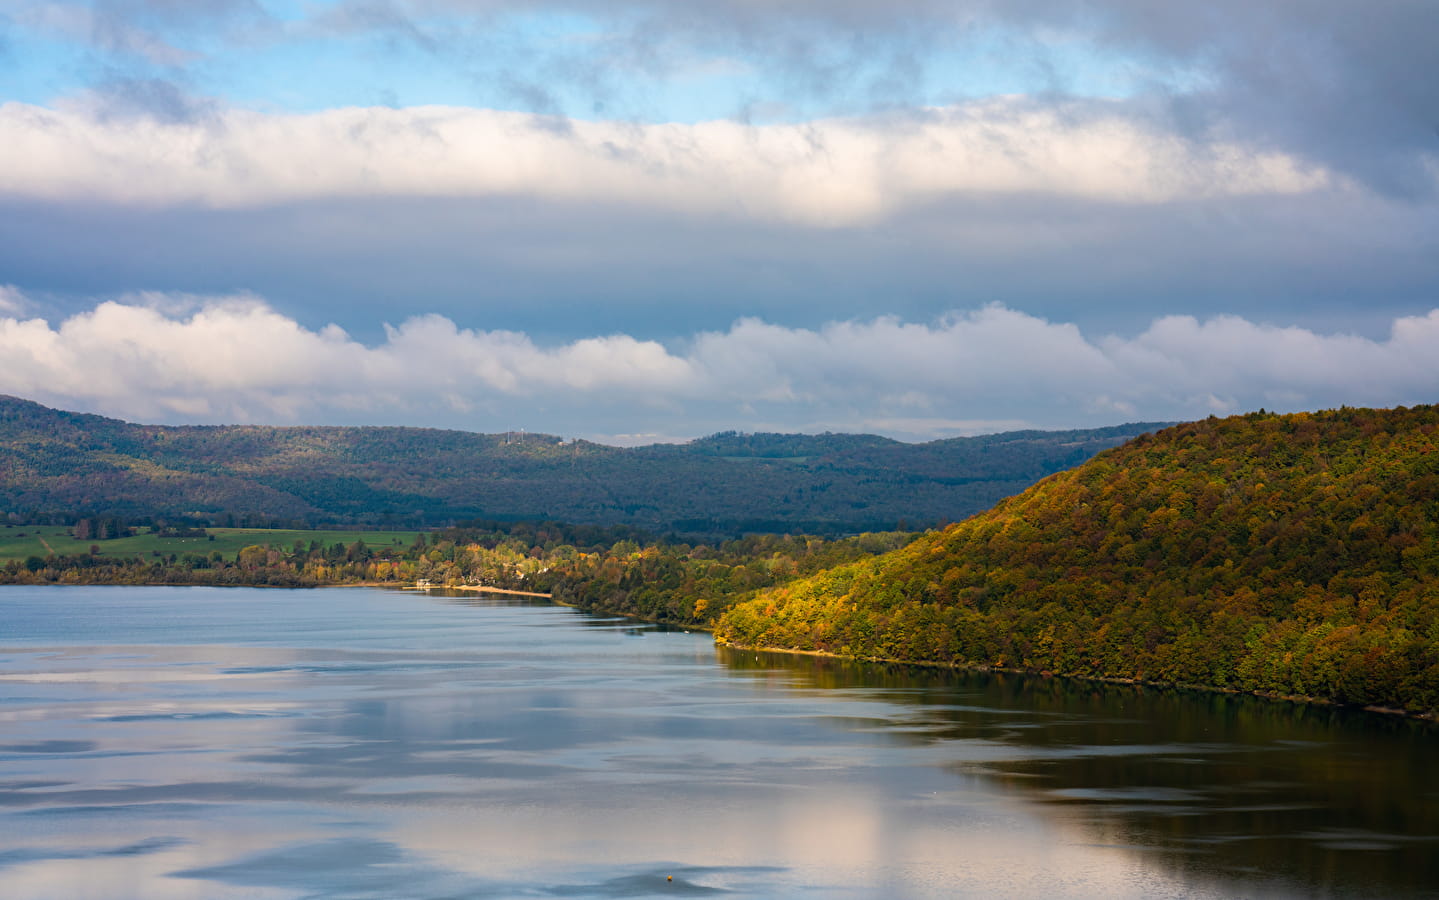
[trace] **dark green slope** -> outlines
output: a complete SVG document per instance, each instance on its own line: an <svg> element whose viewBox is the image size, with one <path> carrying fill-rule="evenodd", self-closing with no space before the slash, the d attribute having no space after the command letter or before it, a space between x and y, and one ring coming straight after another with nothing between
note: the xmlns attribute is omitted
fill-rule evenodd
<svg viewBox="0 0 1439 900"><path fill-rule="evenodd" d="M19 399L0 397L0 505L8 512L87 512L190 517L214 522L228 515L251 521L427 526L471 518L540 518L717 535L754 531L830 533L894 528L901 520L918 526L963 518L1057 471L1155 426L1143 424L1080 432L1032 432L911 444L865 435L718 435L685 444L624 449L536 434L519 437L430 429L386 427L149 426L51 409Z"/></svg>
<svg viewBox="0 0 1439 900"><path fill-rule="evenodd" d="M736 606L718 623L718 637L732 643L885 658L1207 686L1389 706L1430 713L1439 712L1439 407L1379 411L1350 409L1294 415L1259 414L1176 426L1102 454L1074 470L1054 475L988 512L929 535L898 551L799 580Z"/></svg>

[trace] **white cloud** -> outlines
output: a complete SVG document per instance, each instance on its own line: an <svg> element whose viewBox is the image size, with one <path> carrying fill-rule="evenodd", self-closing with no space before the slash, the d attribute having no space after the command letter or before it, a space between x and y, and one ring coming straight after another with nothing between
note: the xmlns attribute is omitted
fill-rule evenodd
<svg viewBox="0 0 1439 900"><path fill-rule="evenodd" d="M107 117L96 105L76 102L54 109L12 102L0 105L0 193L44 199L91 199L147 205L199 204L225 208L251 207L328 197L385 196L521 196L580 203L603 202L693 213L830 225L856 224L947 195L1037 193L1139 205L1213 196L1300 193L1330 186L1332 177L1282 154L1233 144L1195 144L1160 131L1118 106L1041 107L1019 98L1003 98L903 116L758 126L725 121L657 125L552 120L527 114L453 107L345 108L306 114L271 114L233 109L189 121L139 116Z"/></svg>
<svg viewBox="0 0 1439 900"><path fill-rule="evenodd" d="M26 310L28 303L19 289L12 285L0 284L0 315L19 315Z"/></svg>
<svg viewBox="0 0 1439 900"><path fill-rule="evenodd" d="M723 331L702 333L670 346L616 334L542 347L520 332L467 330L440 316L420 316L386 329L385 341L370 347L335 326L310 331L252 296L210 298L135 294L54 323L0 314L0 392L139 420L400 423L494 430L519 427L571 435L699 434L722 429L877 431L907 437L934 437L1001 427L1104 425L1123 420L1196 418L1257 408L1290 409L1423 403L1439 399L1439 311L1395 320L1387 340L1258 324L1229 315L1203 321L1181 316L1160 318L1138 336L1089 338L1072 324L1051 322L997 305L917 324L886 318L832 323L818 329L788 328L748 318Z"/></svg>

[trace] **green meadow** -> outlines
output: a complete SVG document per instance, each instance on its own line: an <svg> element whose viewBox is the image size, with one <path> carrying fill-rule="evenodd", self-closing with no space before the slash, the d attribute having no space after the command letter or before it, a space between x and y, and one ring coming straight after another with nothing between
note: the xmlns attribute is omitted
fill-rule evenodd
<svg viewBox="0 0 1439 900"><path fill-rule="evenodd" d="M74 539L68 526L11 525L0 528L0 562L36 556L86 554L92 546L98 546L101 556L124 557L197 553L208 555L217 551L232 559L242 548L253 545L266 545L290 550L299 542L308 547L313 540L327 547L337 543L349 545L360 539L369 547L407 547L412 545L419 531L360 531L218 528L206 529L214 540L204 537L161 537L145 531L134 536L100 541Z"/></svg>

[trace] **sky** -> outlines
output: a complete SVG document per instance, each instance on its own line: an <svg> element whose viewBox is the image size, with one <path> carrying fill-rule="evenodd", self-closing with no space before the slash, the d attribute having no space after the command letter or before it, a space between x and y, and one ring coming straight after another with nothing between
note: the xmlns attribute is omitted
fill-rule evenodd
<svg viewBox="0 0 1439 900"><path fill-rule="evenodd" d="M0 0L0 391L54 406L155 423L406 424L491 432L519 429L625 444L686 439L722 430L872 432L917 441L1019 428L1071 428L1238 413L1439 402L1439 4L1429 0L1215 0L1199 5L1130 0L98 0Z"/></svg>

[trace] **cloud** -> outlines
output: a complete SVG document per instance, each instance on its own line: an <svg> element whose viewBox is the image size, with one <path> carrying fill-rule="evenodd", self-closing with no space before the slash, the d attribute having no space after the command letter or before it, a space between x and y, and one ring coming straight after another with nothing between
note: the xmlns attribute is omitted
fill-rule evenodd
<svg viewBox="0 0 1439 900"><path fill-rule="evenodd" d="M152 415L250 420L295 419L312 410L377 411L390 416L415 401L430 410L483 406L493 397L521 398L545 392L632 390L656 380L671 382L685 378L684 365L655 344L623 336L587 339L544 351L520 333L464 331L438 316L419 316L387 331L384 345L366 348L336 326L310 331L249 295L212 299L141 293L121 302L107 301L54 327L39 319L0 318L0 347L9 362L1 390L23 396L84 399L88 404Z"/></svg>
<svg viewBox="0 0 1439 900"><path fill-rule="evenodd" d="M13 16L21 46L46 15L90 35L89 15L145 32L205 59L129 68L113 59L82 67L89 87L60 100L0 105L0 269L8 280L49 296L85 297L146 287L214 294L252 287L311 324L343 315L326 298L343 295L359 329L421 309L533 332L536 318L639 334L658 318L694 331L753 315L797 325L886 311L926 320L948 306L997 301L1083 325L1135 329L1160 312L1229 312L1374 333L1396 315L1428 309L1438 261L1439 57L1427 51L1439 5L1377 0L1360 15L1338 0L1155 4L1133 0L1060 0L1056 2L795 0L371 0L294 6L280 22L249 0L22 3ZM559 114L589 109L590 90L683 96L692 72L719 72L696 80L695 95L733 93L734 108L788 107L789 122L625 120L625 104L592 122ZM436 92L450 103L518 101L525 113L456 105L314 110L341 99L410 101L428 95L430 75L459 90ZM986 77L995 63L1054 72L1008 94ZM919 48L918 70L865 61L911 56ZM835 102L804 103L805 82ZM1120 308L1144 317L1120 324L1104 312Z"/></svg>
<svg viewBox="0 0 1439 900"><path fill-rule="evenodd" d="M380 324L424 311L551 340L617 332L658 338L724 328L742 316L807 327L887 313L927 322L947 311L996 301L1093 332L1136 333L1161 314L1232 314L1329 331L1350 330L1372 337L1386 333L1393 318L1429 311L1439 279L1439 210L1336 189L1318 193L1205 198L1164 204L1109 203L1070 195L956 194L914 204L870 225L818 228L803 223L698 215L668 208L516 197L373 197L317 199L259 208L144 207L87 200L0 199L0 274L46 304L39 310L52 319L91 308L95 297L119 295L138 286L208 295L251 289L311 328L335 321L367 341L381 339Z"/></svg>
<svg viewBox="0 0 1439 900"><path fill-rule="evenodd" d="M518 427L569 435L700 434L723 429L878 431L904 437L933 437L1013 426L1070 427L1140 419L1186 419L1258 408L1292 409L1433 402L1439 392L1439 312L1397 319L1384 340L1259 324L1237 317L1162 317L1134 337L1088 337L1076 326L993 305L918 324L894 318L834 322L816 329L782 327L752 318L664 345L620 333L542 346L523 333L466 329L439 315L418 316L386 329L384 341L362 344L337 327L308 330L254 296L200 297L150 294L108 301L58 322L0 315L0 391L58 405L148 421L404 423L495 431Z"/></svg>
<svg viewBox="0 0 1439 900"><path fill-rule="evenodd" d="M1083 95L1096 68L1133 83L1133 91L1168 102L1168 128L1212 141L1255 143L1321 168L1334 169L1394 195L1433 196L1439 145L1439 57L1432 52L1432 36L1439 32L1439 5L1411 0L1371 0L1359 12L1350 0L1215 0L1207 3L1155 4L1149 0L949 0L901 0L883 4L854 0L788 0L759 4L744 0L716 0L699 5L683 0L552 0L545 7L590 15L623 36L608 41L607 53L641 61L656 59L652 48L681 44L688 52L671 51L670 58L733 56L764 72L778 99L809 95L828 97L837 111L915 105L917 95L972 96L968 79L983 77L995 47L1022 60L1057 95ZM534 9L527 1L414 0L413 10ZM1045 91L1039 78L1030 93Z"/></svg>
<svg viewBox="0 0 1439 900"><path fill-rule="evenodd" d="M92 3L54 2L20 2L14 20L20 25L47 35L80 42L119 60L129 60L161 66L181 67L198 59L199 55L173 44L146 23L145 8L156 4L103 2Z"/></svg>
<svg viewBox="0 0 1439 900"><path fill-rule="evenodd" d="M1433 286L1439 282L1439 57L1431 52L1439 5L1408 0L1324 0L1155 4L1146 0L711 0L345 0L280 8L247 0L15 0L1 17L20 80L64 97L0 104L0 273L32 296L0 288L0 319L25 365L2 366L12 390L146 418L460 422L665 436L728 427L864 428L913 435L949 433L998 421L1055 424L1185 416L1252 407L1429 400ZM337 102L432 97L453 105L335 108ZM121 296L140 285L167 293Z"/></svg>
<svg viewBox="0 0 1439 900"><path fill-rule="evenodd" d="M192 3L126 1L99 4L25 3L19 21L44 20L110 48L181 66L198 64L195 52L179 48L227 43L245 53L258 44L374 38L394 55L374 61L378 71L415 64L407 51L418 46L432 65L472 75L478 87L501 81L553 104L555 95L569 95L584 112L594 103L643 110L649 95L723 60L755 74L733 86L733 113L754 105L785 104L833 117L944 104L995 93L990 83L997 70L1022 71L1025 93L1064 98L1109 95L1104 87L1123 82L1122 93L1154 99L1164 108L1165 131L1211 142L1256 145L1317 168L1333 169L1395 195L1433 195L1433 163L1439 152L1439 59L1432 51L1432 36L1439 31L1439 5L1413 0L1369 0L1359 12L1351 0L1233 0L1157 5L1149 0L895 0L881 5L867 0L483 0L350 0L309 6L309 20L280 27L250 0Z"/></svg>
<svg viewBox="0 0 1439 900"><path fill-rule="evenodd" d="M92 2L15 0L14 20L26 28L86 44L94 50L113 55L112 62L119 62L127 57L156 65L182 67L202 59L202 54L179 46L166 32L174 32L177 38L185 38L222 26L243 25L250 28L269 18L255 0L98 0Z"/></svg>
<svg viewBox="0 0 1439 900"><path fill-rule="evenodd" d="M0 284L0 315L20 315L28 310L29 304L20 290L12 285Z"/></svg>
<svg viewBox="0 0 1439 900"><path fill-rule="evenodd" d="M330 70L345 45L363 47L365 90L415 86L416 49L430 71L470 82L478 97L539 104L528 111L586 113L603 103L620 118L667 106L654 98L721 63L753 76L708 82L707 91L729 92L729 116L772 105L830 118L958 103L1018 91L1059 108L1076 97L1123 96L1147 101L1161 132L1206 144L1239 145L1290 158L1300 167L1335 171L1395 197L1434 197L1439 149L1439 57L1432 52L1432 36L1439 31L1439 5L1419 0L1368 0L1359 11L1351 0L1212 0L1206 3L1156 4L1148 0L900 0L883 4L860 0L353 0L298 5L280 21L254 0L106 0L94 3L16 0L12 20L23 32L75 41L100 55L100 80L202 75L221 97L253 58L275 49L291 77L282 91L270 84L265 103L303 95L305 87L356 78Z"/></svg>
<svg viewBox="0 0 1439 900"><path fill-rule="evenodd" d="M146 119L170 125L203 124L212 119L217 108L213 101L193 96L176 83L164 79L116 77L100 83L94 88L71 101L73 109L83 109L97 121L124 126Z"/></svg>
<svg viewBox="0 0 1439 900"><path fill-rule="evenodd" d="M912 205L955 194L1049 194L1116 203L1153 204L1213 196L1288 195L1330 187L1331 176L1280 154L1258 153L1237 144L1194 145L1154 131L1118 109L1079 104L1062 114L1018 100L995 100L897 118L825 120L798 125L570 123L560 129L544 116L449 107L337 109L303 116L218 110L199 122L184 114L115 120L78 105L56 110L18 103L0 105L0 193L51 200L97 200L142 205L196 204L236 209L328 197L407 196L515 196L583 203L606 202L706 215L839 226L866 222ZM170 108L179 109L169 92L150 90Z"/></svg>

